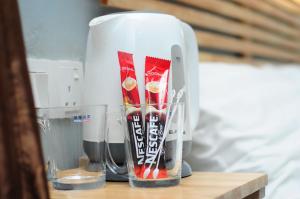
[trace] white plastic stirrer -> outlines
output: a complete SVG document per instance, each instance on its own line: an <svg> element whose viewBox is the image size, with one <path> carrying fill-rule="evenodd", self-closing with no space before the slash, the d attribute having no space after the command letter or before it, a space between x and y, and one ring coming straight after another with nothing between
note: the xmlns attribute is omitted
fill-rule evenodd
<svg viewBox="0 0 300 199"><path fill-rule="evenodd" d="M147 178L150 173L151 170L150 169L154 162L158 154L158 159L156 167L153 172L153 177L156 179L158 175L159 171L158 167L159 165L160 156L162 151L162 147L165 139L166 139L167 133L169 131L170 125L171 122L177 109L177 105L184 93L184 88L180 89L176 97L176 102L174 105L173 111L172 112L170 118L169 117L171 108L170 106L167 112L165 128L163 133L163 137L154 157L155 157L152 161L149 166L144 172L143 178ZM171 102L170 104L172 104L173 99L175 96L175 90L173 90Z"/></svg>
<svg viewBox="0 0 300 199"><path fill-rule="evenodd" d="M169 120L169 118L172 102L173 104L173 100L175 96L176 92L177 91L173 90L172 97L169 104L170 104L168 111L167 109L166 117L166 121L165 128L163 134L164 135L166 131L167 124ZM159 163L162 150L157 149L159 150L159 151L156 167L153 172L153 177L156 179L158 175L159 171L158 167ZM156 155L157 155L156 153L154 160L151 162L154 162L155 158L156 160ZM148 168L150 169L153 163L151 163L150 167ZM162 138L162 142L164 141Z"/></svg>
<svg viewBox="0 0 300 199"><path fill-rule="evenodd" d="M165 137L163 137L162 142L163 143L166 138L167 134L168 131L169 133L170 124L173 118L174 114L176 111L178 102L179 102L183 94L183 89L178 92L177 97L176 104L174 105L174 109L172 113L173 113L171 117L170 116L170 120L167 116L166 122L167 120L166 125L164 133ZM158 148L159 151L157 163L156 167L153 172L153 177L156 179L157 178L159 173L159 169L158 168L161 154L163 150L162 147L163 144L162 143L160 148ZM171 109L170 107L169 110Z"/></svg>

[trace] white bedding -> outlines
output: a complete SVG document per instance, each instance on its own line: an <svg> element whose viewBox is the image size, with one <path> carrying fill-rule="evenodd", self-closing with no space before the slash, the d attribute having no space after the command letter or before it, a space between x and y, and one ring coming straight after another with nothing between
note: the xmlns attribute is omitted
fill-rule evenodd
<svg viewBox="0 0 300 199"><path fill-rule="evenodd" d="M269 179L269 183L266 190L266 198L271 199L284 199L288 197L290 199L300 199L300 66L297 67L292 65L280 68L276 67L266 66L262 68L255 68L251 66L241 64L237 65L218 63L201 63L199 73L200 105L200 120L193 136L193 150L188 160L191 163L194 170L209 171L244 172L267 172Z"/></svg>

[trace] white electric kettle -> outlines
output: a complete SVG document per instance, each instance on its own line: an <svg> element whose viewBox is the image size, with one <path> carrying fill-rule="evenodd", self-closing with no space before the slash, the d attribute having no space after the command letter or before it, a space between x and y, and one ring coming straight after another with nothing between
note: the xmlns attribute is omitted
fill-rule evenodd
<svg viewBox="0 0 300 199"><path fill-rule="evenodd" d="M125 51L133 54L134 62L138 85L145 85L144 84L144 73L145 57L150 56L167 59L171 60L171 72L169 80L169 90L174 89L177 91L184 87L185 91L184 101L185 103L186 116L183 149L183 156L189 153L191 149L192 131L195 127L198 117L198 49L196 37L191 27L173 16L165 14L153 13L128 12L102 16L94 19L89 24L90 28L88 38L84 77L84 88L83 105L100 104L108 104L109 109L118 108L123 102L120 82L120 70L117 53L119 51ZM121 153L123 147L124 137L121 129L111 129L109 143L112 155L118 164L124 162L125 154ZM83 130L84 150L91 160L95 159L95 154L92 154L93 149L101 140L92 128ZM186 176L191 174L191 169L187 164L183 164L183 171L182 175ZM141 102L144 103L144 86L138 86ZM107 179L114 180L122 180L110 175Z"/></svg>

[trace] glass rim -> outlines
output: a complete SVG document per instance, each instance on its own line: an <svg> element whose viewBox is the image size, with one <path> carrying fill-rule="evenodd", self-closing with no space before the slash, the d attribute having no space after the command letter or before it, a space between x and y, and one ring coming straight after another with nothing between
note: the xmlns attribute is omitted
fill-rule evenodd
<svg viewBox="0 0 300 199"><path fill-rule="evenodd" d="M138 106L142 107L151 106L155 106L160 105L158 106L166 105L168 106L177 104L180 105L184 105L185 102L170 102L166 103L151 103L149 104L145 103L135 104L131 104L127 103L129 104L124 104L120 105L120 107L124 107L131 106L138 107Z"/></svg>
<svg viewBox="0 0 300 199"><path fill-rule="evenodd" d="M38 108L40 107L35 107L35 110L61 110L63 109L72 111L70 110L76 110L82 108L98 107L101 107L106 108L110 105L106 104L92 104L90 105L86 105L70 106L60 106L50 107L46 107Z"/></svg>
<svg viewBox="0 0 300 199"><path fill-rule="evenodd" d="M184 105L184 102L169 102L165 103L153 103L149 104L145 103L135 104L121 104L117 105L101 104L90 104L86 105L70 106L63 106L45 107L35 107L35 110L68 110L73 111L83 108L101 107L107 109L111 107L131 107L129 106L135 107L139 107L156 106L161 106L166 105L168 108L168 106L177 104L180 105Z"/></svg>

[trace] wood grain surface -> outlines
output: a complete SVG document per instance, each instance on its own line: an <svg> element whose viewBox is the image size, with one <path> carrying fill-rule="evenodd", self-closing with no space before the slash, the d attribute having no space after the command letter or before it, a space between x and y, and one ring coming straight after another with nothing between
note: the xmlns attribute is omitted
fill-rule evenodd
<svg viewBox="0 0 300 199"><path fill-rule="evenodd" d="M267 176L262 173L210 173L194 172L192 176L184 179L179 186L166 188L131 188L128 183L110 182L103 188L88 190L64 191L54 190L50 184L50 193L52 199L70 199L68 198L77 199L82 198L89 199L96 198L111 199L115 198L130 199L184 199L233 199L252 198L258 199L263 197L263 192L264 188L267 184Z"/></svg>

